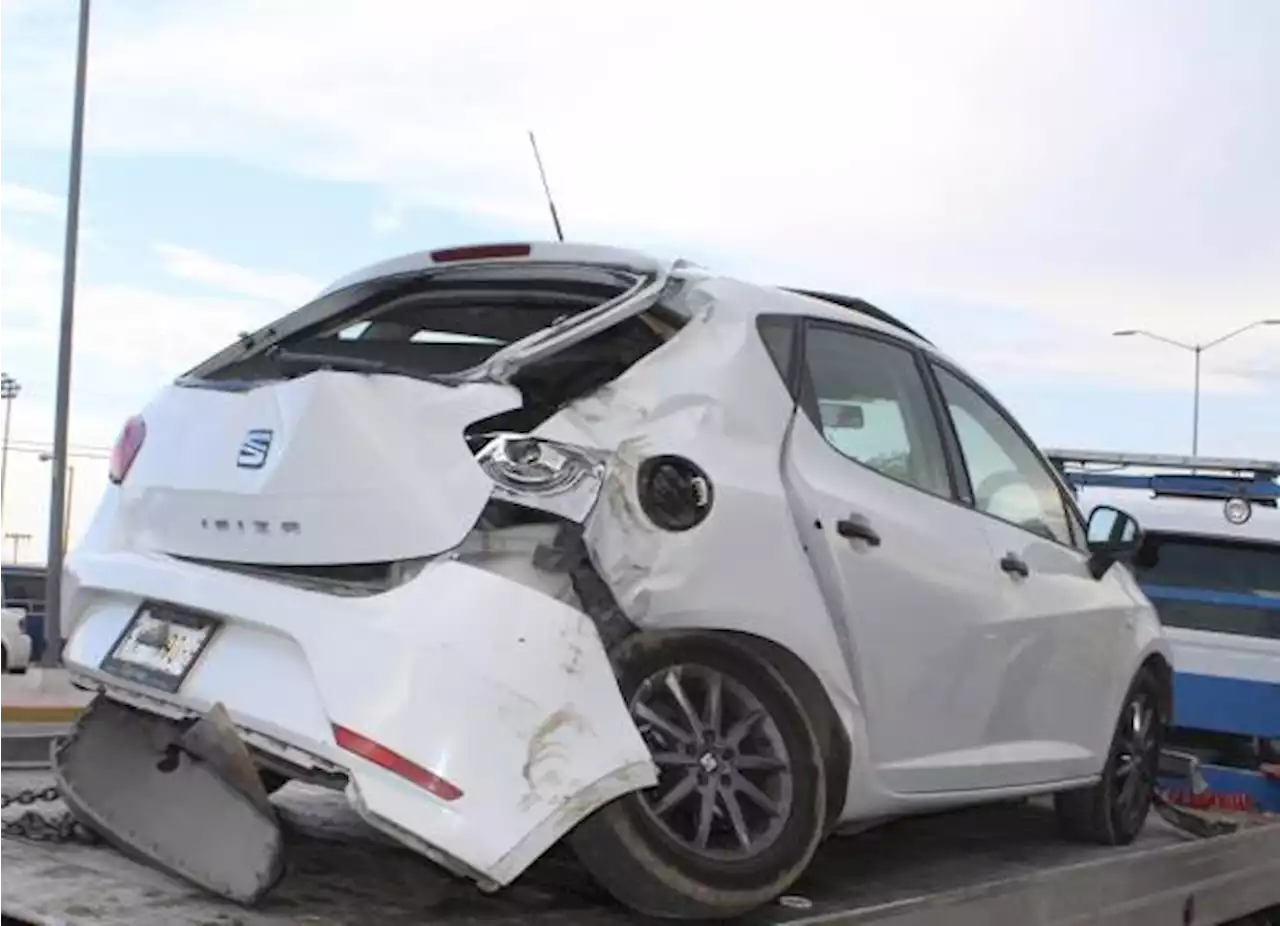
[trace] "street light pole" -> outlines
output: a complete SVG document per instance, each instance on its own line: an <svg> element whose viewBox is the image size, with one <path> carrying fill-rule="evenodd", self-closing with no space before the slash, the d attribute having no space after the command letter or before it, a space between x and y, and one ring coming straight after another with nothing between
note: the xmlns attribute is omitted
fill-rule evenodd
<svg viewBox="0 0 1280 926"><path fill-rule="evenodd" d="M1192 456L1196 456L1198 452L1198 440L1200 409L1200 400L1201 358L1204 348L1200 344L1193 347L1194 353L1194 382L1193 415Z"/></svg>
<svg viewBox="0 0 1280 926"><path fill-rule="evenodd" d="M73 337L74 305L88 46L90 18L90 0L80 0L79 19L64 252L59 346L48 539L46 598L46 645L42 660L45 666L58 666L61 661L62 638L60 605L65 523L65 494Z"/></svg>
<svg viewBox="0 0 1280 926"><path fill-rule="evenodd" d="M1190 344L1176 340L1143 329L1129 329L1112 332L1115 337L1142 336L1192 352L1194 356L1194 377L1192 439L1192 456L1198 453L1201 383L1201 359L1203 352L1250 330L1263 326L1280 325L1280 318L1267 318L1252 322L1207 342Z"/></svg>
<svg viewBox="0 0 1280 926"><path fill-rule="evenodd" d="M0 521L3 521L5 491L7 472L7 463L10 439L10 420L13 400L17 398L21 390L20 382L6 373L0 373L0 398L4 403L3 430L3 439L0 445Z"/></svg>

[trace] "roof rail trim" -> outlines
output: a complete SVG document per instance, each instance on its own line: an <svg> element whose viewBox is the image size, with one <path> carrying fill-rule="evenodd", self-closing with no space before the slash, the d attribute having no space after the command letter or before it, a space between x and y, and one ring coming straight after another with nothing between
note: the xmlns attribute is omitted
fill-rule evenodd
<svg viewBox="0 0 1280 926"><path fill-rule="evenodd" d="M893 326L910 334L925 343L933 346L931 341L896 317L860 298L814 290L790 287L779 287L783 291L823 301L865 314L877 320Z"/></svg>

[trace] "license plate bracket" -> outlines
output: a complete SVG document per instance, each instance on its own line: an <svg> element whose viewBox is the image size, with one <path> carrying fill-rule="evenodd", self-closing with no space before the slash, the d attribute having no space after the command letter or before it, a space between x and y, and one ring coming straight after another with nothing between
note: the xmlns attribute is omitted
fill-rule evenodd
<svg viewBox="0 0 1280 926"><path fill-rule="evenodd" d="M220 621L210 615L148 600L139 606L101 664L102 670L119 677L172 693L179 689L220 626Z"/></svg>

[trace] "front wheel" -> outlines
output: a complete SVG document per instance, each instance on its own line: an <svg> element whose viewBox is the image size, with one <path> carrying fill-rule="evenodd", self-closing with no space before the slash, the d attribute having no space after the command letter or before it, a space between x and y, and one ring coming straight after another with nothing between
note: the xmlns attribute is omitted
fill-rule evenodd
<svg viewBox="0 0 1280 926"><path fill-rule="evenodd" d="M1060 829L1068 838L1107 845L1125 845L1134 841L1144 826L1154 797L1163 732L1163 719L1161 715L1162 691L1154 674L1144 668L1137 674L1126 696L1100 780L1092 787L1055 794L1055 809Z"/></svg>
<svg viewBox="0 0 1280 926"><path fill-rule="evenodd" d="M625 640L615 655L622 694L659 770L657 786L618 798L578 826L569 838L581 863L599 883L619 900L641 913L669 918L723 918L741 914L775 898L794 882L809 863L825 831L826 791L824 760L814 728L798 696L768 659L726 637L707 633L635 634Z"/></svg>

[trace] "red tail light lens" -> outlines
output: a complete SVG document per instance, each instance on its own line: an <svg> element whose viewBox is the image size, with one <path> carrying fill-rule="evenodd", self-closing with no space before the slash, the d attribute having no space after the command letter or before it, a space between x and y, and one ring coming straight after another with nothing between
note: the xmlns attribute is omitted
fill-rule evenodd
<svg viewBox="0 0 1280 926"><path fill-rule="evenodd" d="M491 244L485 245L465 246L438 250L431 252L431 258L435 263L525 257L531 254L531 246L527 244Z"/></svg>
<svg viewBox="0 0 1280 926"><path fill-rule="evenodd" d="M144 442L146 434L145 420L138 414L127 420L111 453L109 467L109 478L112 483L117 485L123 482Z"/></svg>
<svg viewBox="0 0 1280 926"><path fill-rule="evenodd" d="M451 782L401 756L397 753L356 732L334 723L333 732L338 746L390 771L445 801L455 801L463 795L462 790Z"/></svg>

